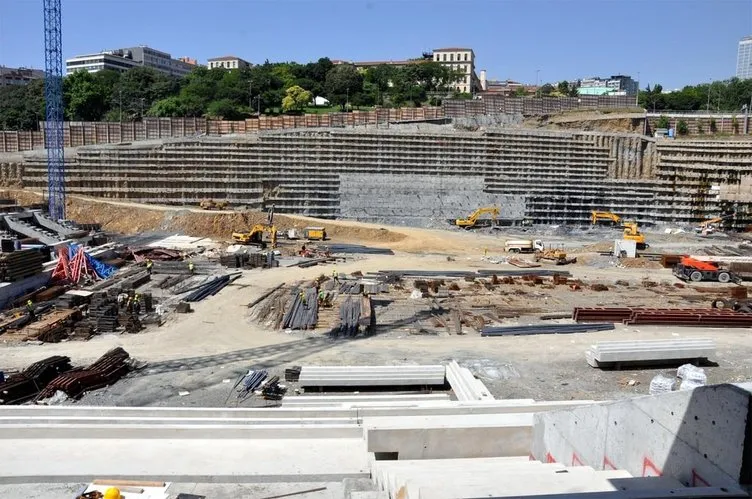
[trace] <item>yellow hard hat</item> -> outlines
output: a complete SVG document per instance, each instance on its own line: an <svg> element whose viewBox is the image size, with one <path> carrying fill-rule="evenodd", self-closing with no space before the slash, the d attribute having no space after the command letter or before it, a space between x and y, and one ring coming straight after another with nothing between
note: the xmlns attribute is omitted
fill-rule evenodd
<svg viewBox="0 0 752 499"><path fill-rule="evenodd" d="M109 487L105 492L103 496L103 499L122 499L122 497L119 489L114 487Z"/></svg>

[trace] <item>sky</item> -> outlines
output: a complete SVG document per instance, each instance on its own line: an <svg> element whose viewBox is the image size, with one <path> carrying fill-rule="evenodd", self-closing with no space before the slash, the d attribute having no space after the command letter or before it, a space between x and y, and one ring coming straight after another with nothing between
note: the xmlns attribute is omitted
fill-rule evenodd
<svg viewBox="0 0 752 499"><path fill-rule="evenodd" d="M471 47L476 54L476 72L486 68L489 79L511 79L527 83L547 82L626 73L639 80L641 87L659 82L666 90L731 77L735 72L737 45L742 36L752 35L752 0L130 0L62 0L63 57L144 44L169 53L174 57L190 56L205 64L208 58L233 54L254 63L284 61L308 62L323 57L351 60L397 60L420 56L422 52L444 47ZM42 0L0 0L0 65L44 68L44 52Z"/></svg>

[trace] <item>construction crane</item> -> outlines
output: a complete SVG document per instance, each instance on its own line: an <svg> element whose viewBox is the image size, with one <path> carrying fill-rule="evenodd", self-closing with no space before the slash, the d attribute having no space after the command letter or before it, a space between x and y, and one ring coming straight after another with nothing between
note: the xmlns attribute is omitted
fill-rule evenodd
<svg viewBox="0 0 752 499"><path fill-rule="evenodd" d="M466 229L470 229L483 224L484 223L479 220L482 215L487 214L491 215L490 223L492 224L496 220L500 213L499 207L492 206L490 207L484 207L476 209L467 219L457 219L453 221L455 225Z"/></svg>
<svg viewBox="0 0 752 499"><path fill-rule="evenodd" d="M63 127L64 113L62 73L63 62L62 47L61 0L43 0L45 55L45 91L46 113L45 138L47 153L49 205L49 216L56 221L65 219L65 197L64 136Z"/></svg>

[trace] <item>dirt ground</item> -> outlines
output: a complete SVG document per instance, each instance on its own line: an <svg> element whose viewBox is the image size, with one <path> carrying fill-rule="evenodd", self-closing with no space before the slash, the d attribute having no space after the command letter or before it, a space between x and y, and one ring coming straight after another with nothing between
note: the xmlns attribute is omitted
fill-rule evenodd
<svg viewBox="0 0 752 499"><path fill-rule="evenodd" d="M280 283L291 283L331 273L331 264L302 269L297 267L244 271L242 277L213 297L193 305L193 314L171 315L165 324L134 335L102 335L85 342L72 341L39 345L5 345L0 335L0 369L19 369L50 355L68 355L76 365L87 364L117 345L148 365L108 388L85 395L83 403L101 405L231 406L238 403L230 390L237 377L250 368L265 368L280 376L286 366L312 364L427 364L455 359L472 370L497 397L546 400L575 399L605 400L648 393L649 380L658 372L668 374L676 368L604 371L587 366L583 353L591 343L604 340L709 337L717 342L716 366L706 366L709 383L734 382L752 379L752 346L748 329L717 329L659 326L621 326L612 332L484 338L469 329L465 335L414 335L398 328L378 331L374 336L334 340L318 332L274 331L250 319L249 303ZM475 270L481 268L514 268L504 264L493 265L487 258L501 254L504 240L514 234L392 227L341 221L315 221L326 226L334 242L350 242L394 249L395 255L358 255L336 264L339 274L405 269ZM668 269L625 265L593 253L580 253L581 262L565 267L576 278L609 286L607 292L530 289L528 297L518 295L516 305L543 308L548 299L553 304L546 311L569 311L576 305L688 306L681 296L699 293L674 287L675 280ZM205 213L198 209L182 210L72 198L71 218L83 221L97 220L111 230L121 226L120 217L127 213L132 225L119 230L172 230L194 235L226 235L227 222L214 226L218 216L244 217L236 213ZM618 232L580 231L539 236L570 249L602 244L608 246ZM693 235L666 235L656 231L648 234L655 247L683 251L709 244L731 244L727 239L704 240ZM492 297L502 303L515 288L500 286ZM537 321L535 316L508 319L510 324ZM285 217L298 224L311 224L305 217ZM651 291L640 284L646 279L659 284ZM629 282L629 286L615 285L620 280Z"/></svg>

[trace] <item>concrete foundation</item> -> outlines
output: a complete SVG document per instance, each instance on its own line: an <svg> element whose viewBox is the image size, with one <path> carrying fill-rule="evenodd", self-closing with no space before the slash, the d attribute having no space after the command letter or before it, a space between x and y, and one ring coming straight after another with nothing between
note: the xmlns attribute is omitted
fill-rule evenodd
<svg viewBox="0 0 752 499"><path fill-rule="evenodd" d="M721 487L739 484L748 485L752 482L752 464L749 447L752 441L752 425L750 418L751 393L747 389L732 385L717 385L656 396L639 397L634 399L536 415L532 454L538 459L548 462L585 465L598 469L625 469L635 476L667 476L675 478L687 486L710 486Z"/></svg>

